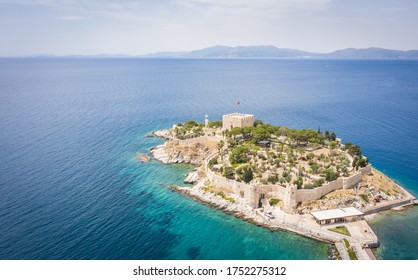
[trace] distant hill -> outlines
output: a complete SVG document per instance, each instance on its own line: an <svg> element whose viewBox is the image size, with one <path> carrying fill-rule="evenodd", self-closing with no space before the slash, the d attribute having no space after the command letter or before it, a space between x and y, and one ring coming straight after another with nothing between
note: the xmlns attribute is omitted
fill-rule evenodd
<svg viewBox="0 0 418 280"><path fill-rule="evenodd" d="M397 50L392 50L380 48L369 48L359 49L351 48L340 50L325 54L308 52L300 50L294 49L279 48L267 45L268 46L241 46L237 47L219 46L215 46L203 49L190 51L191 52L160 52L146 55L142 57L177 58L319 58L342 59L418 59L418 50L403 51Z"/></svg>
<svg viewBox="0 0 418 280"><path fill-rule="evenodd" d="M185 58L300 58L317 56L318 54L297 50L291 49L278 48L274 46L242 46L236 47L218 46L211 47L199 50L195 50L188 52L167 52L157 53L146 55L146 57L162 57Z"/></svg>
<svg viewBox="0 0 418 280"><path fill-rule="evenodd" d="M397 50L392 50L380 48L367 48L363 49L347 48L349 49L338 50L334 52L327 54L322 55L322 57L335 58L348 58L369 59L418 59L418 50L403 51Z"/></svg>

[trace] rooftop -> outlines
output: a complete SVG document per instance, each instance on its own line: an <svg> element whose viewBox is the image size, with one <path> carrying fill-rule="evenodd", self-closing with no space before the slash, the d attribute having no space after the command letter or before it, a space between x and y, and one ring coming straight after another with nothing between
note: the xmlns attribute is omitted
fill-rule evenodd
<svg viewBox="0 0 418 280"><path fill-rule="evenodd" d="M363 215L364 213L353 207L349 207L347 208L341 208L329 210L311 212L311 214L315 219L320 220L325 220L342 218L356 216Z"/></svg>
<svg viewBox="0 0 418 280"><path fill-rule="evenodd" d="M237 113L233 113L229 114L225 114L224 116L239 117L251 117L255 116L251 114Z"/></svg>

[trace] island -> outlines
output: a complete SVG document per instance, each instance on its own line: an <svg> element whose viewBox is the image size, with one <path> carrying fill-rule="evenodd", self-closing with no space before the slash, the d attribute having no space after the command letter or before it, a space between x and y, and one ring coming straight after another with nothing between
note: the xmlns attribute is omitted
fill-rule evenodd
<svg viewBox="0 0 418 280"><path fill-rule="evenodd" d="M187 175L185 182L193 184L192 187L169 186L174 190L247 221L274 230L285 230L335 245L341 259L376 259L371 249L379 246L378 238L367 222L377 213L390 209L400 209L417 203L416 198L402 187L373 167L362 153L361 147L350 142L343 142L334 132L309 129L292 129L287 127L265 124L260 120L256 120L253 114L233 113L224 115L221 121L209 121L207 114L203 123L199 123L193 120L173 125L170 129L153 132L150 136L155 136L167 139L165 143L151 149L154 158L165 164L185 163L195 165L197 169Z"/></svg>

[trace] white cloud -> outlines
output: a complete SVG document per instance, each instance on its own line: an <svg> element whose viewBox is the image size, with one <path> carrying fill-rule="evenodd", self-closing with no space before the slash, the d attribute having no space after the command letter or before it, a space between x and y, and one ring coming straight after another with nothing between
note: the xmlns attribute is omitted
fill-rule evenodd
<svg viewBox="0 0 418 280"><path fill-rule="evenodd" d="M217 6L225 9L234 8L245 8L255 10L270 10L272 9L279 12L286 12L292 10L320 10L325 8L330 1L331 0L283 0L279 1L275 0L260 0L256 1L252 0L231 0L227 1L221 0L173 0L182 5L190 7L202 7L204 8Z"/></svg>

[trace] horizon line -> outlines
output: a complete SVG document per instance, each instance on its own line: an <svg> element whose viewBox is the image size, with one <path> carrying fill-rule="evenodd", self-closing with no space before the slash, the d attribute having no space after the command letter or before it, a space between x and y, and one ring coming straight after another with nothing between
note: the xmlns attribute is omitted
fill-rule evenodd
<svg viewBox="0 0 418 280"><path fill-rule="evenodd" d="M392 49L381 47L360 47L362 48L354 47L349 47L338 49L332 51L326 52L322 52L306 51L301 49L293 48L282 47L278 47L274 45L267 45L264 44L260 45L239 45L235 46L221 45L215 45L198 49L195 49L187 51L169 51L171 50L163 51L157 51L149 53L141 54L107 53L85 54L32 54L10 55L4 55L0 54L0 58L60 58L83 57L93 57L102 58L106 57L113 58L124 58L122 57L131 58L157 58L150 56L165 53L189 53L194 51L198 51L216 47L236 48L247 47L273 47L279 50L290 50L301 51L313 54L314 55L324 55L331 54L338 51L347 50L365 50L376 49L392 51L408 52L413 51L418 51L418 49L408 49L404 50L400 49ZM285 57L219 57L217 58L234 59L266 58L275 59L292 59L298 58L302 59L307 58L305 59L312 58L310 59L319 58L326 58L324 57L310 57L303 56L299 57L293 57L289 58ZM176 58L182 58L181 56ZM335 59L334 57L329 59Z"/></svg>

